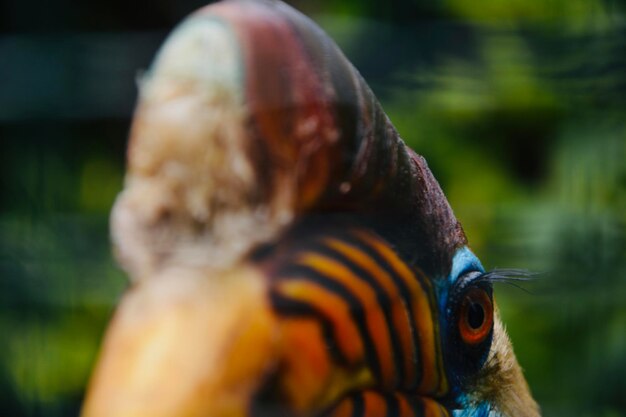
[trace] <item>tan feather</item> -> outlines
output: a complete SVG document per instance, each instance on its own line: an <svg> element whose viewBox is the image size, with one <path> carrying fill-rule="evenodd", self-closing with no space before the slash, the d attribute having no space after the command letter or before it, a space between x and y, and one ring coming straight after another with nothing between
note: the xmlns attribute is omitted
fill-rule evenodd
<svg viewBox="0 0 626 417"><path fill-rule="evenodd" d="M496 411L507 417L540 417L539 407L533 398L520 366L515 355L511 341L501 320L499 312L496 307L494 320L493 341L487 361L476 378L476 383L468 387L472 397L477 404L485 401L490 403Z"/></svg>

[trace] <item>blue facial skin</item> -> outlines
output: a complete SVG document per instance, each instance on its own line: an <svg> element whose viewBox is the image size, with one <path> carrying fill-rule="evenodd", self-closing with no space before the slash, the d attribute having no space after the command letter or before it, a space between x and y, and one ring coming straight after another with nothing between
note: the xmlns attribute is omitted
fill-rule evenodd
<svg viewBox="0 0 626 417"><path fill-rule="evenodd" d="M447 309L448 297L450 289L453 287L460 277L469 272L475 271L477 272L484 273L485 271L480 261L471 251L467 246L458 249L453 257L451 272L445 280L436 280L439 284L437 290L437 294L439 302L441 325L445 328L447 323L445 323L446 318L448 315Z"/></svg>
<svg viewBox="0 0 626 417"><path fill-rule="evenodd" d="M451 271L448 277L444 280L435 280L438 284L437 291L437 296L439 301L440 319L440 324L443 329L447 329L448 305L448 297L450 289L454 286L460 277L469 272L477 272L484 273L485 271L480 261L471 251L467 246L458 249L453 257Z"/></svg>
<svg viewBox="0 0 626 417"><path fill-rule="evenodd" d="M471 251L467 246L461 247L463 248L458 249L453 258L451 272L447 279L449 285L453 285L458 279L461 276L468 272L475 271L484 273L485 271L480 261Z"/></svg>
<svg viewBox="0 0 626 417"><path fill-rule="evenodd" d="M496 414L495 412L491 411L491 407L486 403L484 403L476 407L472 407L461 410L454 410L452 413L452 417L497 417L501 414Z"/></svg>
<svg viewBox="0 0 626 417"><path fill-rule="evenodd" d="M453 258L451 271L447 279L435 280L438 284L436 291L439 302L439 307L440 325L442 337L446 340L450 331L450 327L448 322L449 318L452 314L452 306L449 305L449 297L451 289L455 286L460 278L471 272L484 273L485 271L479 259L465 246L458 249ZM469 407L451 411L453 417L496 417L488 403L484 403L477 406L469 406L466 395L462 392L460 387L452 383L451 392L453 400L462 407L467 406ZM449 378L451 382L455 378ZM446 372L450 373L449 368Z"/></svg>

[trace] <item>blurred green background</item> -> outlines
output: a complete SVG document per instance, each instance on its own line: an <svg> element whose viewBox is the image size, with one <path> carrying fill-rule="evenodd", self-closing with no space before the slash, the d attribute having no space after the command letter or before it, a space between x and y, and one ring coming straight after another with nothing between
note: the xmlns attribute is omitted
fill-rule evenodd
<svg viewBox="0 0 626 417"><path fill-rule="evenodd" d="M485 266L525 268L543 273L523 290L502 285L496 289L498 301L529 382L546 416L626 416L626 2L602 0L462 0L326 1L293 1L295 6L314 18L332 35L370 84L404 139L428 160ZM135 77L146 66L169 30L187 14L204 3L198 0L110 1L51 0L44 2L14 0L0 4L0 416L76 416L104 328L127 282L111 259L108 236L108 211L122 185L125 145L136 92Z"/></svg>

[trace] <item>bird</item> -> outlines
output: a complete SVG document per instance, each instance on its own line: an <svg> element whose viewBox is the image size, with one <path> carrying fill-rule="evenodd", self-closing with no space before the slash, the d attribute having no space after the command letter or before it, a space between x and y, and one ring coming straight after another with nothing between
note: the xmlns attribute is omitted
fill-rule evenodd
<svg viewBox="0 0 626 417"><path fill-rule="evenodd" d="M507 274L487 271L469 247L466 236L425 159L405 144L365 81L333 41L315 22L279 0L227 0L198 9L175 28L139 81L139 96L130 131L125 182L111 212L111 233L115 254L130 283L109 324L81 409L82 417L138 417L349 416L368 417L403 416L539 416L540 410L531 393L499 315L492 284Z"/></svg>

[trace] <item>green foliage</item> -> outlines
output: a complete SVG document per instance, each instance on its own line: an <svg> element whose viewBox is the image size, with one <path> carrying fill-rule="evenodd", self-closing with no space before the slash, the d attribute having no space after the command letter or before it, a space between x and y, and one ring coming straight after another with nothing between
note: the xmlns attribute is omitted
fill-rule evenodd
<svg viewBox="0 0 626 417"><path fill-rule="evenodd" d="M626 250L626 22L621 3L596 0L486 0L478 3L456 0L424 2L408 1L355 1L295 2L298 7L313 15L338 42L373 87L402 137L427 159L464 226L471 245L487 267L523 267L541 273L535 281L523 284L528 292L504 286L496 288L498 303L532 388L547 415L613 416L626 414ZM3 415L75 416L105 325L126 282L109 255L107 216L123 177L122 163L127 122L102 119L93 124L76 121L37 126L2 123L2 206L0 210L0 335L0 401Z"/></svg>

